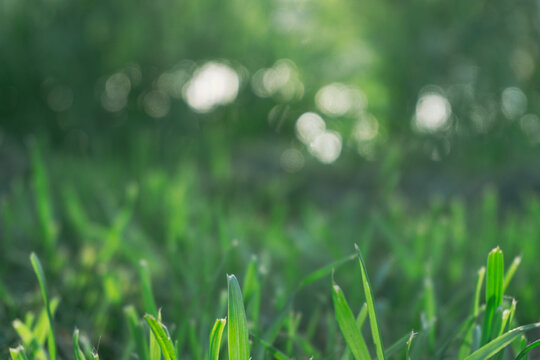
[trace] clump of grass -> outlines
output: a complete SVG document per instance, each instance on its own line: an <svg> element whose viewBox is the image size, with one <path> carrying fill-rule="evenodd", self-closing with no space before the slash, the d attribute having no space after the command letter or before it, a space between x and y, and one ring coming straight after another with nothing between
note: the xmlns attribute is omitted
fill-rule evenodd
<svg viewBox="0 0 540 360"><path fill-rule="evenodd" d="M498 247L489 252L486 270L482 267L478 274L471 312L457 333L444 339L438 339L434 326L416 332L412 331L384 349L376 307L374 293L360 249L356 247L356 257L359 264L359 277L365 300L356 317L343 291L332 276L331 290L336 322L347 346L347 351L340 357L347 360L351 355L356 360L371 360L374 354L377 360L384 360L402 353L406 360L428 356L434 359L454 358L465 360L503 359L505 351L509 354L513 352L516 360L523 360L529 352L540 345L540 340L528 344L522 335L531 330L540 328L540 323L518 326L515 319L516 301L506 296L504 292L519 263L515 260L508 272L504 273L504 259L502 250ZM260 337L256 334L260 329L249 330L245 307L245 299L236 276L230 274L227 278L227 318L217 319L210 333L206 356L206 360L217 360L225 358L221 353L222 336L227 326L228 360L248 360L252 358L252 345L250 337L260 343L265 351L255 358L263 359L266 353L279 360L288 360L289 356L274 345L274 337ZM134 350L140 360L176 360L182 358L176 342L163 322L155 303L148 266L142 261L139 266L144 311L143 322L132 305L124 308L132 346L127 348L128 357ZM44 304L44 314L36 322L30 316L25 323L16 319L13 324L23 344L10 349L11 359L16 360L53 360L58 359L53 317L57 300L50 301L43 267L37 256L32 254L30 259L38 280ZM76 360L99 359L97 352L85 350L80 346L79 330L75 329L72 337L73 356ZM330 264L308 276L301 286L322 278L329 273ZM419 348L424 342L414 340L423 336L431 339L424 348ZM480 305L481 291L485 277L485 302ZM368 342L363 327L369 323L371 337ZM300 342L308 352L304 355L312 356L310 344ZM296 335L297 326L288 331L294 339L302 339ZM200 353L191 358L201 357L202 349Z"/></svg>

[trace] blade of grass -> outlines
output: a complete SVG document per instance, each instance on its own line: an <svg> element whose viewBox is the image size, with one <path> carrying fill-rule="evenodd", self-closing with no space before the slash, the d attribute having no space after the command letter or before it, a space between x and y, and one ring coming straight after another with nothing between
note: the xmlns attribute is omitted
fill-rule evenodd
<svg viewBox="0 0 540 360"><path fill-rule="evenodd" d="M215 322L210 335L209 345L208 360L219 360L220 349L221 345L222 337L223 332L226 325L226 318L222 319L217 319Z"/></svg>
<svg viewBox="0 0 540 360"><path fill-rule="evenodd" d="M159 322L153 315L146 314L144 318L146 320L160 347L165 360L175 360L177 359L172 342L169 335L164 331L164 325Z"/></svg>
<svg viewBox="0 0 540 360"><path fill-rule="evenodd" d="M51 256L47 258L55 258L55 249L58 236L58 227L54 219L52 204L49 188L48 180L45 167L38 142L33 142L31 145L31 153L33 172L32 182L34 193L38 218L44 245L48 255Z"/></svg>
<svg viewBox="0 0 540 360"><path fill-rule="evenodd" d="M142 291L143 306L146 313L151 315L157 317L158 313L153 294L152 287L151 278L147 263L145 260L141 260L138 267L139 275L141 283Z"/></svg>
<svg viewBox="0 0 540 360"><path fill-rule="evenodd" d="M503 292L505 292L519 266L523 257L519 256L515 258L514 259L510 267L506 273L504 277L503 286Z"/></svg>
<svg viewBox="0 0 540 360"><path fill-rule="evenodd" d="M475 325L475 321L472 321L469 326L467 332L464 337L458 352L458 360L462 360L471 353L473 340L473 334ZM481 292L486 270L486 267L481 267L478 272L473 305L472 315L475 319L479 314Z"/></svg>
<svg viewBox="0 0 540 360"><path fill-rule="evenodd" d="M28 360L28 359L25 353L23 346L20 345L16 348L11 348L9 349L12 360Z"/></svg>
<svg viewBox="0 0 540 360"><path fill-rule="evenodd" d="M73 335L73 343L74 359L77 360L86 360L85 356L83 352L80 348L79 343L79 330L77 329L75 329Z"/></svg>
<svg viewBox="0 0 540 360"><path fill-rule="evenodd" d="M49 360L57 360L56 349L56 341L54 333L53 320L52 318L50 304L48 299L48 295L46 281L43 269L41 264L36 254L32 253L30 256L30 260L32 264L35 273L38 279L46 311L49 324L48 342Z"/></svg>
<svg viewBox="0 0 540 360"><path fill-rule="evenodd" d="M334 305L336 319L342 333L348 346L356 360L367 360L371 359L367 346L360 330L343 292L339 286L332 279L332 297Z"/></svg>
<svg viewBox="0 0 540 360"><path fill-rule="evenodd" d="M540 346L540 340L537 340L527 346L526 348L521 351L515 359L516 360L520 360L525 359L527 353L534 349L535 348Z"/></svg>
<svg viewBox="0 0 540 360"><path fill-rule="evenodd" d="M27 325L17 319L13 321L13 327L21 339L25 347L29 354L32 359L43 360L47 360L47 357L41 343L39 341L35 335Z"/></svg>
<svg viewBox="0 0 540 360"><path fill-rule="evenodd" d="M502 303L503 297L504 260L502 251L498 246L495 249L491 250L488 256L486 282L486 309L482 329L482 338L481 345L484 345L493 339L492 334L494 322L498 322L498 319L495 319L496 311Z"/></svg>
<svg viewBox="0 0 540 360"><path fill-rule="evenodd" d="M249 360L249 339L246 316L243 301L241 290L238 281L234 275L228 275L228 342L229 360Z"/></svg>
<svg viewBox="0 0 540 360"><path fill-rule="evenodd" d="M47 313L46 309L43 309L40 314L32 330L37 339L39 343L43 345L48 336L49 328ZM53 318L54 318L55 314L57 308L59 303L59 298L55 297L50 300L50 311Z"/></svg>
<svg viewBox="0 0 540 360"><path fill-rule="evenodd" d="M361 270L363 287L367 305L371 331L377 355L377 360L385 360L385 357L383 345L380 334L378 323L371 287L368 276L366 267L362 256L359 248L357 244L355 244L356 251L358 256Z"/></svg>
<svg viewBox="0 0 540 360"><path fill-rule="evenodd" d="M134 307L132 306L128 306L124 309L124 313L128 323L129 332L132 339L136 347L137 354L140 360L150 360L149 355L147 342L145 336L144 330Z"/></svg>
<svg viewBox="0 0 540 360"><path fill-rule="evenodd" d="M465 360L483 360L488 359L496 354L503 349L508 345L516 338L524 333L533 329L540 328L540 323L536 323L527 325L516 328L494 339L474 352L472 354L465 358Z"/></svg>
<svg viewBox="0 0 540 360"><path fill-rule="evenodd" d="M255 336L252 337L259 342L265 349L267 349L270 354L277 360L290 360L290 358L285 354L267 342Z"/></svg>
<svg viewBox="0 0 540 360"><path fill-rule="evenodd" d="M396 353L401 350L404 346L409 344L412 340L416 334L413 330L411 333L408 333L399 339L387 348L385 350L385 355L389 358Z"/></svg>

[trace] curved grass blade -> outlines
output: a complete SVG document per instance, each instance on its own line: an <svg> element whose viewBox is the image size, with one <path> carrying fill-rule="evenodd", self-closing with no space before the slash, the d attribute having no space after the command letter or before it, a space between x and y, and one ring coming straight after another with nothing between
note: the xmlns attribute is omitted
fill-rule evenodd
<svg viewBox="0 0 540 360"><path fill-rule="evenodd" d="M41 264L36 254L32 253L30 256L30 260L32 264L33 268L38 280L43 298L49 324L48 341L49 360L57 360L56 345L56 341L54 333L53 321L51 313L51 309L50 304L48 298L47 287L44 272Z"/></svg>
<svg viewBox="0 0 540 360"><path fill-rule="evenodd" d="M144 318L145 318L160 347L164 357L167 360L175 360L177 359L173 344L171 340L169 335L165 331L162 324L156 320L154 316L146 314Z"/></svg>
<svg viewBox="0 0 540 360"><path fill-rule="evenodd" d="M466 356L465 360L484 360L489 358L493 356L503 349L508 345L516 338L526 332L530 330L540 328L540 322L538 323L530 324L516 328L502 335L491 341L477 350L467 357Z"/></svg>
<svg viewBox="0 0 540 360"><path fill-rule="evenodd" d="M349 348L356 360L370 360L371 358L370 354L364 339L342 290L333 280L332 297L335 310L335 314L337 322Z"/></svg>
<svg viewBox="0 0 540 360"><path fill-rule="evenodd" d="M358 256L361 270L363 286L367 304L368 308L368 313L370 322L370 326L374 344L376 349L377 357L378 360L385 360L385 357L383 345L380 334L377 317L375 309L373 297L371 287L368 276L366 267L362 256L359 248L357 244L355 244L355 248Z"/></svg>
<svg viewBox="0 0 540 360"><path fill-rule="evenodd" d="M519 256L515 258L514 259L510 267L506 273L504 277L503 286L503 292L505 292L519 266L523 257Z"/></svg>
<svg viewBox="0 0 540 360"><path fill-rule="evenodd" d="M75 328L73 335L73 343L74 359L77 360L86 360L86 358L83 352L80 348L79 343L79 330Z"/></svg>
<svg viewBox="0 0 540 360"><path fill-rule="evenodd" d="M222 319L217 319L214 324L213 328L210 335L209 349L208 356L208 360L219 360L220 349L221 345L222 337L223 332L226 325L226 318Z"/></svg>
<svg viewBox="0 0 540 360"><path fill-rule="evenodd" d="M228 279L228 342L229 360L249 360L249 337L246 317L241 290L238 281L234 275L230 275L226 278Z"/></svg>
<svg viewBox="0 0 540 360"><path fill-rule="evenodd" d="M532 350L533 349L540 346L540 340L537 340L527 346L526 348L521 351L515 359L516 360L520 360L525 359L526 354Z"/></svg>
<svg viewBox="0 0 540 360"><path fill-rule="evenodd" d="M9 349L12 360L28 360L28 359L25 353L23 346L20 345L16 348L11 348Z"/></svg>
<svg viewBox="0 0 540 360"><path fill-rule="evenodd" d="M149 356L148 347L145 337L144 329L139 321L139 317L136 312L135 308L132 306L128 306L124 309L124 313L126 317L131 338L135 344L139 359L142 360L150 360Z"/></svg>

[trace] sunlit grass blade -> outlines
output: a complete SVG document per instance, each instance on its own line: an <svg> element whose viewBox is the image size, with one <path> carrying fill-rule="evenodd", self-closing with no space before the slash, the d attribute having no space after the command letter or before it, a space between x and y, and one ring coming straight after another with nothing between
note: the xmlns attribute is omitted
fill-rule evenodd
<svg viewBox="0 0 540 360"><path fill-rule="evenodd" d="M165 331L162 324L152 315L146 314L145 318L160 347L165 360L175 360L177 359L173 344L169 335Z"/></svg>
<svg viewBox="0 0 540 360"><path fill-rule="evenodd" d="M503 254L501 249L498 247L489 252L488 256L486 282L486 307L482 329L482 335L481 344L484 345L493 339L493 325L498 324L499 320L496 316L501 314L496 311L502 303L503 297L504 262Z"/></svg>
<svg viewBox="0 0 540 360"><path fill-rule="evenodd" d="M28 360L28 359L25 353L23 346L19 346L16 348L10 348L9 350L12 360Z"/></svg>
<svg viewBox="0 0 540 360"><path fill-rule="evenodd" d="M56 341L54 331L53 322L50 305L48 298L47 286L43 269L41 264L36 254L33 252L30 256L30 260L32 264L35 273L38 279L45 307L47 314L49 325L48 342L49 360L57 360L56 349Z"/></svg>
<svg viewBox="0 0 540 360"><path fill-rule="evenodd" d="M229 360L249 360L249 337L246 317L241 290L238 281L234 275L230 275L226 278L228 279L228 342Z"/></svg>
<svg viewBox="0 0 540 360"><path fill-rule="evenodd" d="M209 346L208 356L208 360L219 360L219 356L220 352L222 337L223 332L226 325L226 319L217 319L215 322L210 335Z"/></svg>
<svg viewBox="0 0 540 360"><path fill-rule="evenodd" d="M375 308L371 287L368 276L366 267L358 245L355 244L356 251L358 255L361 270L363 287L367 305L371 331L377 355L378 360L385 360L385 357L383 345L378 325L378 321L376 313Z"/></svg>
<svg viewBox="0 0 540 360"><path fill-rule="evenodd" d="M79 345L79 330L75 328L73 335L73 345L74 359L77 360L86 360L86 358L84 354Z"/></svg>
<svg viewBox="0 0 540 360"><path fill-rule="evenodd" d="M348 346L356 360L367 360L371 359L367 346L360 330L343 292L339 286L332 280L332 297L334 305L336 319L342 333Z"/></svg>
<svg viewBox="0 0 540 360"><path fill-rule="evenodd" d="M152 316L157 317L157 313L158 313L153 294L152 287L151 278L147 263L145 260L141 260L138 267L139 275L141 283L143 300L144 311Z"/></svg>
<svg viewBox="0 0 540 360"><path fill-rule="evenodd" d="M516 338L528 331L535 329L540 328L540 322L532 324L519 327L507 332L504 334L494 339L474 352L472 354L465 358L465 360L483 360L488 359L496 354L503 349L508 345Z"/></svg>
<svg viewBox="0 0 540 360"><path fill-rule="evenodd" d="M32 331L37 339L39 343L43 345L48 336L49 330L48 316L45 307L40 313L35 324L32 329ZM56 296L49 301L51 315L54 319L55 313L59 303L59 300Z"/></svg>
<svg viewBox="0 0 540 360"><path fill-rule="evenodd" d="M13 321L13 327L21 339L28 354L32 359L41 360L47 360L47 357L43 349L42 345L28 326L17 319Z"/></svg>
<svg viewBox="0 0 540 360"><path fill-rule="evenodd" d="M147 342L145 337L145 333L141 323L134 307L132 306L128 306L124 309L124 313L127 320L130 335L135 345L139 360L150 360L149 355Z"/></svg>
<svg viewBox="0 0 540 360"><path fill-rule="evenodd" d="M521 351L515 359L516 360L521 360L526 358L527 353L537 347L540 347L540 340L537 340L527 346L526 348Z"/></svg>
<svg viewBox="0 0 540 360"><path fill-rule="evenodd" d="M409 338L407 342L406 356L406 360L411 360L411 356L410 355L412 343L416 334L414 331L412 331Z"/></svg>
<svg viewBox="0 0 540 360"><path fill-rule="evenodd" d="M515 257L510 267L506 273L504 277L503 286L503 293L505 292L517 270L520 264L522 259L521 256Z"/></svg>

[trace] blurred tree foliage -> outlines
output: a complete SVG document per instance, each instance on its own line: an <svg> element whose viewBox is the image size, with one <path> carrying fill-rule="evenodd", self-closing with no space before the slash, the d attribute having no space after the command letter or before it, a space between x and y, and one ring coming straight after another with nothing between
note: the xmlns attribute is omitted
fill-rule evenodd
<svg viewBox="0 0 540 360"><path fill-rule="evenodd" d="M80 153L105 152L136 153L142 148L157 152L181 152L198 142L204 132L219 146L277 138L287 146L299 147L294 128L297 117L308 111L320 112L314 99L322 86L337 82L361 91L367 102L364 112L376 119L376 141L370 138L368 144L358 144L355 128L358 113L327 116L327 127L339 132L343 140L343 153L373 158L389 144L435 160L454 157L459 161L477 154L484 162L531 156L540 141L538 70L540 18L539 2L530 0L457 1L418 0L369 2L352 0L277 0L271 1L161 0L155 1L47 0L36 3L25 0L0 0L0 130L17 138L30 134L43 136L56 146ZM185 103L185 84L199 67L209 61L227 64L239 74L240 88L236 101L204 113L194 111ZM297 72L299 87L294 96L276 92L264 97L253 88L258 70L272 68L279 59L288 59L288 68ZM452 108L442 129L416 131L412 125L421 95L426 90L440 95ZM184 84L175 98L164 90L167 83L163 74L176 74ZM103 96L108 86L120 86L126 97L112 103Z"/></svg>

